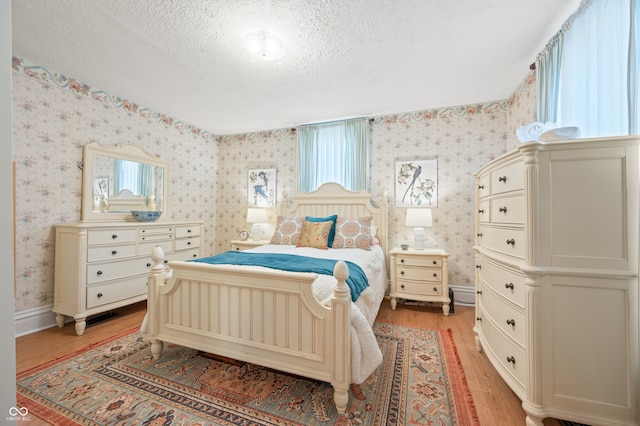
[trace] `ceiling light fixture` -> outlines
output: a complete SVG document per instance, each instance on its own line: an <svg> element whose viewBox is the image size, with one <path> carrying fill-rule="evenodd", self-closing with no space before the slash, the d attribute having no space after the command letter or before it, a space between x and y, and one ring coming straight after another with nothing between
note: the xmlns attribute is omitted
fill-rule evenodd
<svg viewBox="0 0 640 426"><path fill-rule="evenodd" d="M245 47L252 56L259 59L267 61L274 61L283 57L285 53L283 42L273 35L265 31L261 31L248 34L245 38Z"/></svg>

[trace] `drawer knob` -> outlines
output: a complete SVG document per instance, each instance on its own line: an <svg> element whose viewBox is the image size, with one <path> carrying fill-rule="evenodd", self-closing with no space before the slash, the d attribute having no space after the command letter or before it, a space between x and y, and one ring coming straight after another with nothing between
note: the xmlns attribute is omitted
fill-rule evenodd
<svg viewBox="0 0 640 426"><path fill-rule="evenodd" d="M513 239L509 239L505 242L509 245L514 246L515 244L515 240L512 238Z"/></svg>
<svg viewBox="0 0 640 426"><path fill-rule="evenodd" d="M502 182L506 183L507 179L507 177L505 176L501 176L503 177L499 177L498 180L500 182Z"/></svg>
<svg viewBox="0 0 640 426"><path fill-rule="evenodd" d="M115 251L114 249L111 253L112 255L116 255L117 253L116 249Z"/></svg>
<svg viewBox="0 0 640 426"><path fill-rule="evenodd" d="M165 259L164 262L166 264L167 264L169 260Z"/></svg>
<svg viewBox="0 0 640 426"><path fill-rule="evenodd" d="M97 270L97 275L99 276L103 274L103 272L99 270L98 272Z"/></svg>
<svg viewBox="0 0 640 426"><path fill-rule="evenodd" d="M191 233L192 231L193 230L189 229L188 228L187 233Z"/></svg>
<svg viewBox="0 0 640 426"><path fill-rule="evenodd" d="M435 260L434 259L432 263L435 265L437 265L437 261Z"/></svg>
<svg viewBox="0 0 640 426"><path fill-rule="evenodd" d="M404 275L406 273L404 271L400 271L400 275Z"/></svg>
<svg viewBox="0 0 640 426"><path fill-rule="evenodd" d="M513 319L507 319L506 321L507 325L515 326L515 320Z"/></svg>
<svg viewBox="0 0 640 426"><path fill-rule="evenodd" d="M477 236L478 237L482 238L483 234L482 233L478 233Z"/></svg>
<svg viewBox="0 0 640 426"><path fill-rule="evenodd" d="M482 295L482 290L478 290L476 293L479 295Z"/></svg>
<svg viewBox="0 0 640 426"><path fill-rule="evenodd" d="M437 287L433 287L433 291L436 292L437 292Z"/></svg>
<svg viewBox="0 0 640 426"><path fill-rule="evenodd" d="M478 188L479 189L481 190L484 189L484 185L479 185Z"/></svg>
<svg viewBox="0 0 640 426"><path fill-rule="evenodd" d="M505 287L506 289L510 289L513 290L514 288L514 287L513 283L505 283Z"/></svg>
<svg viewBox="0 0 640 426"><path fill-rule="evenodd" d="M112 239L115 239L119 236L117 234L113 234L112 237Z"/></svg>
<svg viewBox="0 0 640 426"><path fill-rule="evenodd" d="M511 356L510 356L506 358L508 360L506 361L515 365L516 362L515 357Z"/></svg>
<svg viewBox="0 0 640 426"><path fill-rule="evenodd" d="M97 296L99 298L103 297L103 293L98 293Z"/></svg>
<svg viewBox="0 0 640 426"><path fill-rule="evenodd" d="M506 215L507 211L507 207L500 207L499 210L499 212L505 213Z"/></svg>
<svg viewBox="0 0 640 426"><path fill-rule="evenodd" d="M476 317L476 320L481 322L482 320L482 318L480 317Z"/></svg>
<svg viewBox="0 0 640 426"><path fill-rule="evenodd" d="M187 245L191 245L192 244L189 240L189 242L187 242Z"/></svg>
<svg viewBox="0 0 640 426"><path fill-rule="evenodd" d="M480 264L478 265L476 265L476 269L481 269L482 268Z"/></svg>
<svg viewBox="0 0 640 426"><path fill-rule="evenodd" d="M151 267L151 263L147 263L146 267L147 265L147 267Z"/></svg>
<svg viewBox="0 0 640 426"><path fill-rule="evenodd" d="M433 277L437 277L438 276L437 273L433 273Z"/></svg>
<svg viewBox="0 0 640 426"><path fill-rule="evenodd" d="M197 254L193 254L192 256L193 258L197 258Z"/></svg>
<svg viewBox="0 0 640 426"><path fill-rule="evenodd" d="M479 209L478 212L479 214L483 214L484 213L484 209Z"/></svg>
<svg viewBox="0 0 640 426"><path fill-rule="evenodd" d="M404 259L400 259L400 263L404 263L406 261Z"/></svg>
<svg viewBox="0 0 640 426"><path fill-rule="evenodd" d="M403 284L400 286L403 290L405 288L404 284Z"/></svg>

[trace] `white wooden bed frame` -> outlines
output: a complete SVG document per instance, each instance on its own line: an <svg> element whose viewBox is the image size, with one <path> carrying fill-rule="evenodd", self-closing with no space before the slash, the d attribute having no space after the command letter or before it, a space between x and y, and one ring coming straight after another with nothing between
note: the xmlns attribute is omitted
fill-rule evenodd
<svg viewBox="0 0 640 426"><path fill-rule="evenodd" d="M240 267L192 262L170 261L168 271L163 263L164 253L157 246L152 254L153 266L149 277L147 331L153 357L159 359L163 348L163 342L176 344L210 353L328 382L334 387L334 402L339 413L344 413L348 402L348 391L351 380L351 307L350 292L345 282L348 276L348 268L344 262L338 261L333 274L337 280L330 308L322 305L313 296L311 286L316 274L276 271L256 271ZM349 217L372 216L382 248L387 254L388 219L386 193L375 208L371 203L371 196L366 191L348 192L338 184L324 184L316 191L295 196L291 203L283 203L282 214L290 216L312 216L323 217L333 214Z"/></svg>

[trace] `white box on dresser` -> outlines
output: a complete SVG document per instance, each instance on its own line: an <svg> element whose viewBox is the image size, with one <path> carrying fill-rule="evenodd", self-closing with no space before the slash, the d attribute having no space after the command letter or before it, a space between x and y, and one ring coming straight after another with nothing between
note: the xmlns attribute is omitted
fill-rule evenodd
<svg viewBox="0 0 640 426"><path fill-rule="evenodd" d="M522 400L527 415L526 425L543 426L542 418L551 417L597 425L637 425L639 421L639 323L638 262L640 189L639 136L539 143L531 142L490 162L477 173L476 220L476 343L479 350L484 352L505 381Z"/></svg>
<svg viewBox="0 0 640 426"><path fill-rule="evenodd" d="M54 305L53 310L56 314L56 321L61 328L67 315L75 320L76 333L81 336L85 330L87 317L147 299L147 280L151 265L151 251L156 246L161 246L166 254L166 260L185 260L200 257L201 222L182 222L160 221L151 223L135 222L85 222L56 224L54 290Z"/></svg>

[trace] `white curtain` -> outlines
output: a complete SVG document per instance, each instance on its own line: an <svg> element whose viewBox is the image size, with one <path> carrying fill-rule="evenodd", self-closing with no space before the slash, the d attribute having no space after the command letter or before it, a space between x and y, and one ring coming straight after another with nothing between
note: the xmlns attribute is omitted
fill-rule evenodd
<svg viewBox="0 0 640 426"><path fill-rule="evenodd" d="M368 189L369 181L370 157L370 127L367 119L350 120L310 125L299 126L296 131L298 148L297 163L298 189L307 192L314 191L325 182L336 182L342 185L348 190L357 191L361 189Z"/></svg>
<svg viewBox="0 0 640 426"><path fill-rule="evenodd" d="M557 80L545 76L537 83L545 87L538 89L553 92L557 83L557 122L559 126L579 126L583 137L611 136L637 133L637 105L638 97L637 74L638 70L637 39L635 19L637 12L636 4L639 0L589 0L580 10L564 33L564 38L561 48L561 61ZM555 57L546 50L541 56ZM547 102L549 98L540 98L541 103ZM545 106L539 106L539 110L544 110ZM543 115L538 119L548 118ZM545 69L545 63L540 66Z"/></svg>

